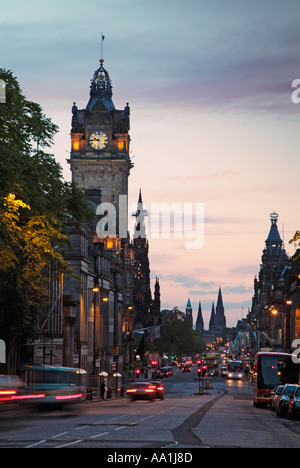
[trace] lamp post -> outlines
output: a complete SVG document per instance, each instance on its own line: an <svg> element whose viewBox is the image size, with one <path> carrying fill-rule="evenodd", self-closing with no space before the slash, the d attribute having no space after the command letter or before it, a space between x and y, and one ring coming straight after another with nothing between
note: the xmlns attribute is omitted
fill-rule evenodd
<svg viewBox="0 0 300 468"><path fill-rule="evenodd" d="M93 329L94 333L93 342L93 369L95 375L96 373L96 329L97 331L96 322L96 315L97 317L96 310L96 295L99 291L100 290L98 286L94 286L92 289L93 293L93 300L94 318L94 325Z"/></svg>
<svg viewBox="0 0 300 468"><path fill-rule="evenodd" d="M291 310L292 300L288 299L287 301L286 299L286 305L288 306L287 310L286 323L286 343L287 353L290 353L290 347L291 341L290 337L291 331L291 325L290 321L291 317L290 318L291 312Z"/></svg>

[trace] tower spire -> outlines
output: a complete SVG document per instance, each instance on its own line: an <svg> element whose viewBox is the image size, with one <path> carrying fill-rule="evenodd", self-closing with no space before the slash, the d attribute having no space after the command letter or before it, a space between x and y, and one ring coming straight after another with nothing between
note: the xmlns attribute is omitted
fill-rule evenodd
<svg viewBox="0 0 300 468"><path fill-rule="evenodd" d="M226 320L224 310L223 300L222 298L221 285L219 288L217 303L216 310L216 323L217 327L221 329L226 328Z"/></svg>
<svg viewBox="0 0 300 468"><path fill-rule="evenodd" d="M196 322L196 330L203 331L204 329L204 324L202 312L201 302L199 300L198 313L198 314Z"/></svg>

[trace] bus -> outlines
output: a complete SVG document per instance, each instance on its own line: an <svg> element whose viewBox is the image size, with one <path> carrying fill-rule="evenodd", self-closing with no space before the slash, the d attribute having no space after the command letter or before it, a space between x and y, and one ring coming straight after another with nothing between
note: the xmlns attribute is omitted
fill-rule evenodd
<svg viewBox="0 0 300 468"><path fill-rule="evenodd" d="M24 371L24 381L26 385L28 394L31 400L37 404L43 406L61 406L67 404L79 402L85 400L87 391L86 386L86 381L87 373L84 369L57 366L51 365L37 365L25 366Z"/></svg>
<svg viewBox="0 0 300 468"><path fill-rule="evenodd" d="M208 375L213 376L218 376L219 372L219 357L220 357L219 353L207 353L204 355L205 363L207 366L208 371Z"/></svg>
<svg viewBox="0 0 300 468"><path fill-rule="evenodd" d="M229 380L235 379L239 380L243 378L242 362L240 361L230 361L227 367L227 371L226 378Z"/></svg>
<svg viewBox="0 0 300 468"><path fill-rule="evenodd" d="M294 363L291 354L276 352L258 352L256 355L253 376L253 405L256 407L270 405L271 394L276 385L282 384L283 385L288 383L293 384L299 384L299 363Z"/></svg>

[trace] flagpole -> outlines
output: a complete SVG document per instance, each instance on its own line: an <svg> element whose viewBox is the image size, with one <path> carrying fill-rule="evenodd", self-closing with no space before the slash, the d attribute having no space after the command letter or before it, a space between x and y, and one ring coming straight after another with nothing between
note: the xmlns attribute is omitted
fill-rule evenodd
<svg viewBox="0 0 300 468"><path fill-rule="evenodd" d="M101 62L103 59L103 42L105 38L105 37L101 31Z"/></svg>

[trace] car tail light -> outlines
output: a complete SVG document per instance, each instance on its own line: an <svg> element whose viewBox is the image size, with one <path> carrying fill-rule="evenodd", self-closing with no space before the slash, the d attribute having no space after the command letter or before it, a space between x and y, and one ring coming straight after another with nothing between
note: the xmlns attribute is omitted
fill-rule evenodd
<svg viewBox="0 0 300 468"><path fill-rule="evenodd" d="M0 390L0 396L11 396L16 394L18 392L15 390Z"/></svg>
<svg viewBox="0 0 300 468"><path fill-rule="evenodd" d="M129 389L128 388L127 393L135 393L136 391L136 389Z"/></svg>
<svg viewBox="0 0 300 468"><path fill-rule="evenodd" d="M145 392L149 393L153 393L155 391L151 388L147 388L146 390L145 388Z"/></svg>
<svg viewBox="0 0 300 468"><path fill-rule="evenodd" d="M82 397L84 395L80 394L74 394L70 395L66 395L56 396L55 399L58 400L62 400L77 399Z"/></svg>
<svg viewBox="0 0 300 468"><path fill-rule="evenodd" d="M163 386L161 387L157 387L157 390L162 390L160 391L164 390L164 387Z"/></svg>
<svg viewBox="0 0 300 468"><path fill-rule="evenodd" d="M11 398L14 400L22 400L37 399L44 398L45 396L45 394L28 394L24 395L20 395L14 396Z"/></svg>

